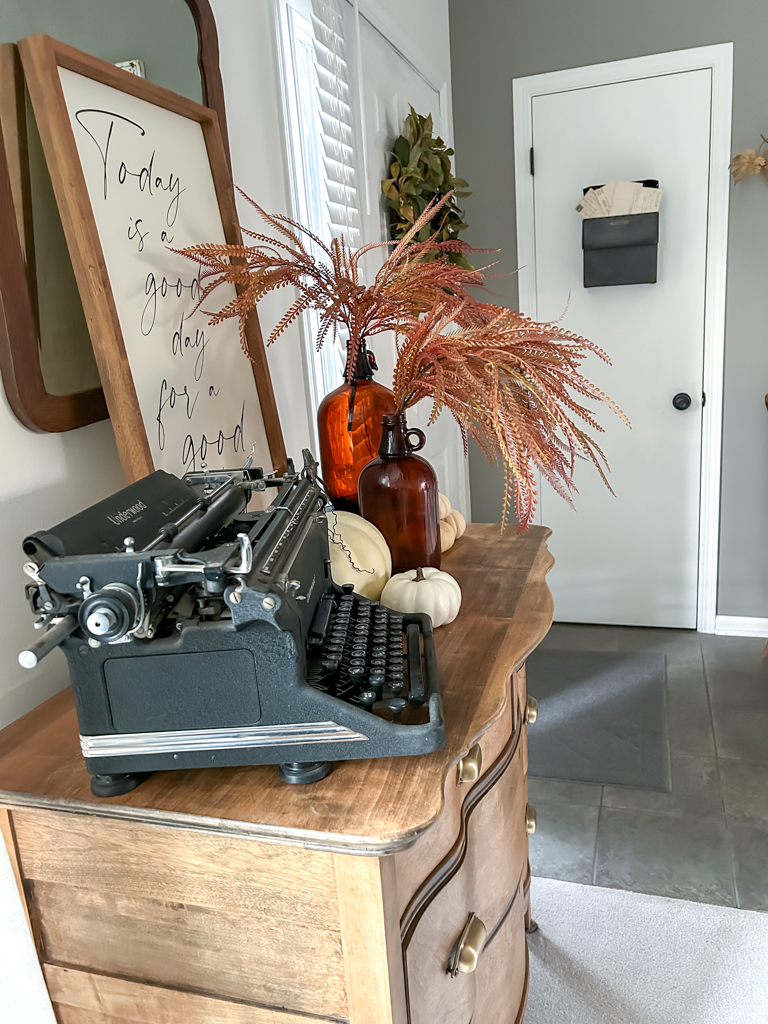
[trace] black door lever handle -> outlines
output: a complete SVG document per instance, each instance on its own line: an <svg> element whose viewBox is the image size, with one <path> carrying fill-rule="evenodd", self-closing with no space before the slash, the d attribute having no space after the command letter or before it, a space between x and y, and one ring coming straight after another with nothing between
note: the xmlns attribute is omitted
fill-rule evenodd
<svg viewBox="0 0 768 1024"><path fill-rule="evenodd" d="M686 393L678 393L673 397L672 403L675 409L682 411L687 410L691 404L691 397Z"/></svg>

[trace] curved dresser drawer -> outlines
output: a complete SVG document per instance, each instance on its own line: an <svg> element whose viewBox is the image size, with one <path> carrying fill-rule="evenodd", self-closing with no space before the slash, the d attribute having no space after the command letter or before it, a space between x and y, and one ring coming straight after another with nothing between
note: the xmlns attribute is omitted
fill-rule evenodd
<svg viewBox="0 0 768 1024"><path fill-rule="evenodd" d="M528 955L524 919L524 902L522 890L517 893L507 912L487 939L476 970L476 999L471 1020L473 1024L522 1024L528 987Z"/></svg>
<svg viewBox="0 0 768 1024"><path fill-rule="evenodd" d="M444 806L439 816L414 845L394 855L397 867L398 911L403 921L411 920L413 907L417 904L427 882L436 876L450 855L465 827L468 804L477 790L487 790L486 778L493 772L509 745L511 736L519 729L521 706L517 691L518 685L515 672L508 683L506 704L500 716L478 737L462 759L450 769L444 782Z"/></svg>
<svg viewBox="0 0 768 1024"><path fill-rule="evenodd" d="M524 999L526 975L523 884L527 867L527 838L525 828L526 784L523 767L523 729L518 728L494 765L465 800L461 832L451 852L418 890L403 920L403 943L410 1024L469 1024L472 1020L497 1024L515 1024ZM483 991L487 986L504 991L493 1017L477 1016L478 1007L492 995ZM490 978L499 969L506 975L502 985Z"/></svg>

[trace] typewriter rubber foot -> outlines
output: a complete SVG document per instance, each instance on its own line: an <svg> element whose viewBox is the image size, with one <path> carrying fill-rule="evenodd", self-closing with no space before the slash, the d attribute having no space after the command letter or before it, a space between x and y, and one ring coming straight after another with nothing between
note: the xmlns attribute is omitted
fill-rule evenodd
<svg viewBox="0 0 768 1024"><path fill-rule="evenodd" d="M329 774L331 769L330 762L326 761L318 761L314 762L294 762L279 764L278 769L280 777L284 782L291 784L307 784L316 782L321 780Z"/></svg>
<svg viewBox="0 0 768 1024"><path fill-rule="evenodd" d="M98 774L91 777L91 790L94 795L100 797L112 797L126 794L139 786L146 777L144 773L125 773L123 774Z"/></svg>

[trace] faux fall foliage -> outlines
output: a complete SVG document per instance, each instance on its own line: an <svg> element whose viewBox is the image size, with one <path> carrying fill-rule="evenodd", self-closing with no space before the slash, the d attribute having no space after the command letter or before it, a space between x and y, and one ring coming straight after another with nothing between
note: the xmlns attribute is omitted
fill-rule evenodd
<svg viewBox="0 0 768 1024"><path fill-rule="evenodd" d="M628 423L620 409L578 371L589 351L609 364L608 356L591 342L551 324L537 322L507 308L470 301L456 308L453 303L439 304L422 318L399 345L393 386L398 407L402 411L425 397L433 400L430 424L447 407L459 424L464 438L473 437L491 462L500 457L506 475L502 526L508 520L510 496L514 491L515 511L522 532L531 522L536 506L536 469L569 504L576 489L572 478L577 458L590 459L610 490L605 471L609 468L603 452L577 420L599 433L603 431L582 399L603 402Z"/></svg>
<svg viewBox="0 0 768 1024"><path fill-rule="evenodd" d="M361 282L361 261L367 253L390 243L377 243L352 250L342 237L332 239L328 245L309 230L284 215L271 215L242 193L275 234L269 235L242 229L243 235L255 241L255 245L200 244L179 251L202 265L201 304L224 280L236 285L237 296L211 317L212 325L234 316L239 318L242 350L248 355L244 328L248 315L266 293L283 288L295 288L299 294L267 338L270 345L308 309L315 309L320 317L316 345L319 350L330 336L334 342L342 332L347 338L346 380L351 384L361 340L390 331L401 337L422 314L450 295L458 302L470 300L466 287L483 285L483 273L450 263L447 258L451 253L471 251L469 246L458 240L437 241L430 236L420 243L414 239L447 202L447 198L431 205L394 248L369 287ZM443 258L431 259L435 251Z"/></svg>
<svg viewBox="0 0 768 1024"><path fill-rule="evenodd" d="M569 502L574 491L573 473L577 459L591 460L607 485L605 457L580 422L597 433L603 431L583 400L604 403L627 422L623 413L579 372L583 361L590 351L608 363L608 357L593 343L549 323L538 323L506 308L476 300L467 289L484 285L485 272L448 261L451 255L479 252L461 241L422 234L451 199L450 194L428 204L399 242L381 243L351 250L341 236L328 244L288 217L268 214L249 199L273 233L243 232L255 245L202 244L180 251L201 265L201 304L222 281L235 284L238 295L212 316L212 323L238 316L244 352L246 318L265 294L280 288L293 288L299 293L268 338L271 345L305 310L314 309L319 314L318 348L342 332L347 338L346 380L351 381L362 340L389 330L394 333L398 352L393 385L398 408L403 411L425 397L433 401L431 423L446 408L456 419L465 442L472 436L490 460L501 460L506 477L502 526L507 522L512 492L521 533L530 524L536 505L536 470ZM361 260L368 251L391 244L391 252L368 287L361 281Z"/></svg>
<svg viewBox="0 0 768 1024"><path fill-rule="evenodd" d="M765 158L761 153L764 146L768 144L768 140L765 136L761 135L762 142L757 150L751 149L746 149L734 156L729 165L735 184L741 181L743 177L763 173L768 181L768 166Z"/></svg>

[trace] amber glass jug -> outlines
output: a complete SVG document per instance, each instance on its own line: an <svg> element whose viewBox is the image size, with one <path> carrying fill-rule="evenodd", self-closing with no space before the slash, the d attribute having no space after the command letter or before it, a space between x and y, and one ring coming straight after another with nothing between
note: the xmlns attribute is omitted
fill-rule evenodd
<svg viewBox="0 0 768 1024"><path fill-rule="evenodd" d="M394 396L390 389L372 379L375 362L363 342L359 350L353 384L345 383L324 398L318 410L318 427L322 476L334 505L337 509L358 513L358 478L363 467L376 456L381 439L383 415L396 411Z"/></svg>
<svg viewBox="0 0 768 1024"><path fill-rule="evenodd" d="M368 463L360 473L358 488L361 515L376 526L383 533L392 554L393 574L420 567L432 566L439 569L441 558L439 520L438 485L435 473L429 462L414 453L424 447L427 438L421 430L407 428L404 413L383 415L381 441L377 457ZM417 435L417 443L411 443L410 435Z"/></svg>

